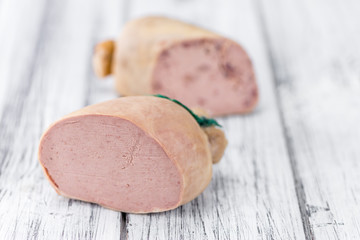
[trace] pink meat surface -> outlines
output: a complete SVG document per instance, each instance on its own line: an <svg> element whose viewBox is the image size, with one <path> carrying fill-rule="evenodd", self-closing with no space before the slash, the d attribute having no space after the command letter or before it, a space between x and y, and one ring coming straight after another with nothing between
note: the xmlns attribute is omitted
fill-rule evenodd
<svg viewBox="0 0 360 240"><path fill-rule="evenodd" d="M191 40L176 44L166 49L160 54L156 65L155 65L152 82L152 91L155 93L160 93L179 100L191 107L200 107L206 109L212 115L222 115L234 113L244 113L252 110L256 104L258 99L258 91L251 62L245 51L238 45L228 40L222 39L203 39L199 40Z"/></svg>
<svg viewBox="0 0 360 240"><path fill-rule="evenodd" d="M182 188L183 180L176 165L167 155L157 141L156 141L141 129L129 121L116 117L100 115L85 115L65 119L57 123L44 135L40 148L40 161L53 183L64 196L97 203L113 209L129 212L144 212L169 209L179 204Z"/></svg>

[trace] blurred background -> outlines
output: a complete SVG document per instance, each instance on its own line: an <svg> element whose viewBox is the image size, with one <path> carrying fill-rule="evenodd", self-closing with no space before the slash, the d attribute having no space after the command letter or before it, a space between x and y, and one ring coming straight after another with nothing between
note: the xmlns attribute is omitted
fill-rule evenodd
<svg viewBox="0 0 360 240"><path fill-rule="evenodd" d="M96 1L0 0L0 239L156 239L360 239L360 146L360 0L306 0L302 1L284 0L157 0L149 1L112 0ZM237 115L219 118L229 139L229 146L222 162L215 166L213 180L203 194L189 204L166 213L143 215L126 214L105 209L96 205L67 199L57 196L45 179L37 160L37 149L40 136L49 124L64 115L87 105L118 97L114 89L112 76L102 81L96 78L90 63L95 44L106 39L116 39L126 21L147 15L158 15L176 18L215 31L240 43L247 51L253 62L260 91L260 102L255 111L248 115Z"/></svg>

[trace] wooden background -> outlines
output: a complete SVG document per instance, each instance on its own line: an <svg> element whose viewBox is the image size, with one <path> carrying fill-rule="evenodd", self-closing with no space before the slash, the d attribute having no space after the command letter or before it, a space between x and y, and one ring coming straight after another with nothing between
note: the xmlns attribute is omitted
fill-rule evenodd
<svg viewBox="0 0 360 240"><path fill-rule="evenodd" d="M0 0L0 239L360 239L360 0L153 0L149 1L131 0L64 0L60 1L40 0ZM229 139L229 146L221 163L215 166L212 182L202 195L193 201L177 209L163 213L142 215L126 214L105 209L97 205L67 199L57 195L45 179L37 160L37 148L40 135L49 124L63 115L87 105L116 97L111 78L104 81L97 80L92 71L91 58L94 45L100 40L116 37L127 20L150 14L158 14L175 17L219 32L241 43L247 50L253 60L260 89L261 99L256 111L249 115L220 118Z"/></svg>

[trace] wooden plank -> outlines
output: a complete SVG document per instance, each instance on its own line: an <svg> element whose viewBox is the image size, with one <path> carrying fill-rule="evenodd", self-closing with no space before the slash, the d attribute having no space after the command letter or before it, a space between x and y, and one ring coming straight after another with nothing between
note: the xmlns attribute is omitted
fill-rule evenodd
<svg viewBox="0 0 360 240"><path fill-rule="evenodd" d="M275 98L273 82L261 33L255 12L251 1L226 1L214 0L210 2L202 0L194 1L172 1L158 0L149 2L139 1L132 1L129 14L130 18L151 14L157 14L171 16L198 24L227 35L243 44L253 59L257 74L261 93L261 101L256 111L246 116L234 116L219 119L225 130L230 143L225 156L221 163L214 166L214 175L211 183L202 195L193 201L177 209L163 213L144 215L127 214L127 230L129 239L276 239L305 239L292 175Z"/></svg>
<svg viewBox="0 0 360 240"><path fill-rule="evenodd" d="M117 33L121 23L122 2L110 0L104 1L70 1L52 2L39 0L21 3L14 1L4 0L1 5L8 14L0 15L0 52L0 77L6 79L6 84L2 79L0 85L5 96L1 100L0 140L0 239L109 239L120 238L121 229L124 225L121 213L105 209L96 205L67 199L57 195L46 180L37 160L37 145L42 132L50 123L61 116L100 98L105 98L103 92L108 92L107 97L110 98L113 91L111 86L106 85L100 90L96 90L88 79L94 80L90 64L92 50L96 41Z"/></svg>
<svg viewBox="0 0 360 240"><path fill-rule="evenodd" d="M7 93L13 89L15 85L20 86L20 81L25 89L27 84L24 80L23 72L31 72L30 63L36 51L37 40L40 30L43 16L42 12L45 5L45 2L41 0L37 0L33 3L39 6L30 13L28 11L30 3L26 4L21 4L15 1L1 1L0 16L0 53L1 51L0 60L0 111L5 103L5 96L12 96ZM26 13L30 15L26 25L31 31L25 30L22 16ZM13 101L18 101L13 95ZM27 42L23 42L25 38ZM24 29L22 32L20 29Z"/></svg>
<svg viewBox="0 0 360 240"><path fill-rule="evenodd" d="M271 62L275 68L276 87L281 105L281 112L286 126L285 131L289 144L289 149L295 176L298 180L297 189L298 195L302 197L301 206L304 221L307 225L306 235L308 239L360 239L360 167L359 163L360 157L360 130L359 126L360 118L360 23L359 19L360 1L324 0L314 1L308 0L295 2L283 0L269 1L262 0L260 5L263 15L263 21L269 41Z"/></svg>

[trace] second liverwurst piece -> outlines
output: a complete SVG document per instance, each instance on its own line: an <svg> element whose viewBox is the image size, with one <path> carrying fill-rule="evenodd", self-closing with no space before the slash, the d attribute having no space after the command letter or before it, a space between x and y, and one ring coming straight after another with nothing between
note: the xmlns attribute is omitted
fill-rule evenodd
<svg viewBox="0 0 360 240"><path fill-rule="evenodd" d="M247 113L254 108L258 100L258 90L252 65L249 57L242 47L234 41L198 27L175 20L162 17L146 17L131 21L125 25L121 34L116 43L112 41L106 41L98 44L93 58L95 70L98 76L104 76L113 73L115 77L117 91L123 95L163 94L181 101L190 107L200 107L206 109L211 116L239 113Z"/></svg>

